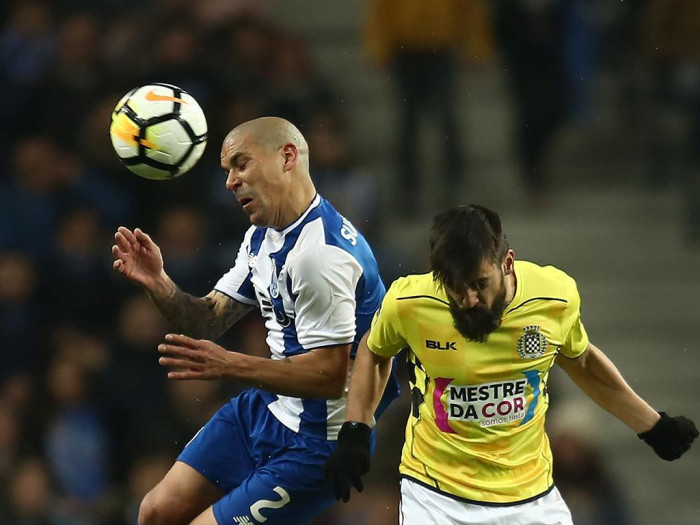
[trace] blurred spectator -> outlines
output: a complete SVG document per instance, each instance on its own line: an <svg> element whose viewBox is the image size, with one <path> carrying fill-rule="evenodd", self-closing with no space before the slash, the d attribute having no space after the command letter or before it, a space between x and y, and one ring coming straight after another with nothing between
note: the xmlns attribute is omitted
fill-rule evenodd
<svg viewBox="0 0 700 525"><path fill-rule="evenodd" d="M226 94L235 96L239 93L257 93L266 97L272 75L271 71L274 49L275 29L265 20L253 17L243 17L235 20L230 24L221 29L213 51L212 58L220 69L220 76ZM227 63L227 67L221 69L221 65Z"/></svg>
<svg viewBox="0 0 700 525"><path fill-rule="evenodd" d="M598 446L606 436L597 421L597 415L594 407L581 398L565 398L551 411L547 424L547 431L553 456L553 475L555 483L571 512L575 525L625 525L631 522L628 509L617 483ZM550 394L557 398L563 377L557 376L550 386Z"/></svg>
<svg viewBox="0 0 700 525"><path fill-rule="evenodd" d="M88 115L87 108L94 104L97 96L103 90L107 80L101 52L102 38L98 18L87 13L76 13L61 19L58 34L56 57L51 69L38 87L30 118L33 128L49 134L64 147L70 147L76 143L83 119Z"/></svg>
<svg viewBox="0 0 700 525"><path fill-rule="evenodd" d="M175 85L184 89L194 97L203 108L207 108L214 84L210 78L209 70L204 67L205 50L202 44L203 38L196 24L193 20L184 17L184 13L179 13L178 18L174 20L165 19L160 24L156 24L157 31L152 36L152 60L147 69L147 73L142 80L141 84L156 82L163 82Z"/></svg>
<svg viewBox="0 0 700 525"><path fill-rule="evenodd" d="M94 404L89 400L93 397L88 390L89 385L86 370L78 363L64 356L57 356L49 367L47 381L50 402L54 404L54 414L48 424L45 447L47 460L55 477L62 501L62 507L67 514L79 519L86 519L90 508L104 495L109 483L109 440Z"/></svg>
<svg viewBox="0 0 700 525"><path fill-rule="evenodd" d="M17 415L20 416L26 412L30 406L34 394L35 386L30 375L25 373L19 373L4 379L0 384L0 403Z"/></svg>
<svg viewBox="0 0 700 525"><path fill-rule="evenodd" d="M54 495L46 465L40 458L30 457L18 461L9 484L8 497L8 505L9 509L6 523L11 523L15 525L69 525L69 523L56 517L53 505L54 501Z"/></svg>
<svg viewBox="0 0 700 525"><path fill-rule="evenodd" d="M386 202L382 195L379 183L370 173L362 169L357 161L357 156L353 152L347 125L338 109L327 106L312 113L306 133L309 148L313 156L313 163L311 167L317 189L320 194L334 204L338 211L351 221L371 242L377 238L378 219L382 211L382 202Z"/></svg>
<svg viewBox="0 0 700 525"><path fill-rule="evenodd" d="M279 32L273 42L274 51L272 55L271 69L274 75L271 79L269 96L270 100L270 114L287 119L304 131L311 116L317 108L330 104L332 97L331 90L325 83L314 69L306 46L299 38L287 33Z"/></svg>
<svg viewBox="0 0 700 525"><path fill-rule="evenodd" d="M175 206L164 210L159 217L157 233L153 236L157 240L167 264L167 272L186 291L195 295L205 295L211 288L207 281L218 277L218 270L211 259L207 254L207 239L204 224L204 218L200 212L190 207Z"/></svg>
<svg viewBox="0 0 700 525"><path fill-rule="evenodd" d="M20 95L23 89L30 87L40 80L50 66L55 47L55 42L52 30L52 14L46 1L38 0L22 0L13 6L11 17L7 24L0 32L0 73L4 81L3 89L12 86L16 89L13 94ZM3 112L10 109L19 110L24 109L20 99L12 98L3 100Z"/></svg>
<svg viewBox="0 0 700 525"><path fill-rule="evenodd" d="M17 142L13 156L12 180L0 184L0 249L10 249L21 250L42 261L49 255L59 219L63 213L74 207L93 207L106 217L110 225L124 217L126 205L119 191L103 180L89 178L78 156L71 154L47 136L34 136Z"/></svg>
<svg viewBox="0 0 700 525"><path fill-rule="evenodd" d="M441 0L428 3L421 0L373 0L368 7L365 30L366 47L372 59L380 66L388 69L389 77L395 79L400 116L397 159L396 187L401 190L398 203L400 212L406 216L412 215L420 204L419 198L421 188L419 154L420 149L419 132L425 122L435 120L438 124L438 135L442 144L443 161L442 170L426 170L430 173L443 173L447 178L440 186L451 189L441 196L451 202L464 174L465 163L458 120L457 66L459 57L480 61L488 59L491 53L490 38L484 4L479 0Z"/></svg>
<svg viewBox="0 0 700 525"><path fill-rule="evenodd" d="M36 256L45 254L51 243L52 225L56 216L58 203L54 197L67 184L67 174L64 168L62 153L51 140L44 137L35 137L18 142L13 153L13 179L0 186L0 246L4 249L19 249Z"/></svg>
<svg viewBox="0 0 700 525"><path fill-rule="evenodd" d="M653 105L649 111L648 134L650 141L650 180L655 187L663 187L677 179L682 187L685 207L683 228L686 239L700 247L700 3L692 0L650 0L646 5L641 34L645 52L652 66Z"/></svg>
<svg viewBox="0 0 700 525"><path fill-rule="evenodd" d="M576 0L546 0L535 2L524 0L500 0L494 3L494 30L498 38L500 52L514 103L516 120L515 141L517 156L523 189L528 196L530 204L537 207L548 190L551 181L547 173L547 157L554 137L568 118L572 105L572 73L579 68L585 68L586 62L583 58L584 32L581 25ZM585 95L578 93L579 100Z"/></svg>
<svg viewBox="0 0 700 525"><path fill-rule="evenodd" d="M51 309L56 322L69 321L96 329L100 327L107 328L114 309L111 290L111 278L109 265L105 258L104 247L107 241L102 233L99 216L95 210L85 207L68 208L60 218L51 252L46 267L47 273L53 277L47 280L45 287L47 307Z"/></svg>
<svg viewBox="0 0 700 525"><path fill-rule="evenodd" d="M173 408L172 412L176 425L176 429L171 436L174 446L184 447L216 411L234 395L229 391L227 396L219 395L219 383L214 381L178 381L168 383L168 391L170 403Z"/></svg>
<svg viewBox="0 0 700 525"><path fill-rule="evenodd" d="M19 444L21 433L20 422L15 411L0 399L0 487L6 487L14 468L14 461L18 454L19 450ZM0 496L0 506L5 503Z"/></svg>
<svg viewBox="0 0 700 525"><path fill-rule="evenodd" d="M54 323L54 328L51 339L54 354L60 358L69 360L79 366L90 378L91 388L95 376L107 368L109 356L109 351L105 340L94 334L104 331L91 326L92 331L85 331L69 324L62 324Z"/></svg>
<svg viewBox="0 0 700 525"><path fill-rule="evenodd" d="M181 448L173 443L173 424L171 420L167 375L158 363L157 345L162 341L167 329L158 310L144 294L131 295L120 303L116 333L110 349L109 363L100 381L100 398L109 426L108 433L119 446L112 457L115 475L124 476L133 458L155 451L167 452Z"/></svg>
<svg viewBox="0 0 700 525"><path fill-rule="evenodd" d="M15 374L32 372L38 356L43 315L36 301L35 287L37 278L33 262L27 257L18 253L0 252L0 332L6 352L0 374L0 382Z"/></svg>
<svg viewBox="0 0 700 525"><path fill-rule="evenodd" d="M556 433L550 437L550 441L554 458L553 475L557 485L572 514L574 521L577 525L626 525L629 521L616 484L604 467L604 460L596 449L573 430Z"/></svg>
<svg viewBox="0 0 700 525"><path fill-rule="evenodd" d="M8 24L0 29L0 174L8 172L9 167L6 160L10 158L11 139L21 134L33 131L35 123L26 117L36 100L34 89L49 69L55 53L55 37L52 24L52 16L47 2L40 0L25 0L14 4Z"/></svg>
<svg viewBox="0 0 700 525"><path fill-rule="evenodd" d="M201 0L194 5L197 18L201 24L209 30L212 30L235 19L244 18L264 19L270 11L269 0Z"/></svg>

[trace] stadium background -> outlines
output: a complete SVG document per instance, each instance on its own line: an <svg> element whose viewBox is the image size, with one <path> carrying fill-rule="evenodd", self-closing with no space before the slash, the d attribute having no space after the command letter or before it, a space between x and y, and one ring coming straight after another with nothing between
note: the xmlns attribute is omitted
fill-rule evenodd
<svg viewBox="0 0 700 525"><path fill-rule="evenodd" d="M521 65L546 88L567 89L565 110L542 154L545 182L533 188L519 161L517 91L513 70L506 66L509 18L496 16L508 2L464 1L472 16L464 26L469 35L452 96L465 168L450 180L442 163L444 140L435 118L420 123L420 179L408 191L396 168L402 155L399 122L404 101L398 92L393 71L373 64L362 44L369 1L188 0L16 0L0 6L0 331L3 348L0 369L0 524L102 525L133 524L140 497L157 481L192 434L241 385L206 383L167 383L153 351L167 328L143 293L118 279L111 270L110 240L117 225L142 226L162 245L168 273L188 292L204 295L231 263L247 221L225 188L217 157L222 137L236 123L267 113L295 121L310 141L313 174L320 190L370 238L387 283L400 274L425 270L426 235L432 213L454 202L481 202L501 212L516 256L561 267L579 280L584 320L593 340L611 356L633 387L655 407L700 420L697 331L700 249L700 5L693 0L510 2L531 9L529 18L517 17L516 33L552 37L536 23L548 9L558 12L556 40L542 46L562 61L564 77L553 77L533 53ZM557 483L571 507L577 524L688 524L700 522L700 450L697 446L676 464L663 463L623 425L586 401L557 369L551 379L550 431L555 452ZM182 178L165 184L140 179L121 168L110 148L107 131L111 107L131 86L150 81L172 82L188 90L202 103L210 123L209 145L198 167ZM380 424L380 444L366 492L318 519L315 524L395 524L398 454L408 402L397 401ZM254 315L224 337L226 347L265 354L260 321Z"/></svg>

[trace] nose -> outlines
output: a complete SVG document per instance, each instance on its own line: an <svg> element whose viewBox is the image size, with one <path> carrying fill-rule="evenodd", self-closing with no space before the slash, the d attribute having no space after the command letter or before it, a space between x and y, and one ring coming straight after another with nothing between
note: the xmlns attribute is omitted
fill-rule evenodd
<svg viewBox="0 0 700 525"><path fill-rule="evenodd" d="M478 291L468 288L462 299L461 305L466 308L472 308L478 304L479 300Z"/></svg>
<svg viewBox="0 0 700 525"><path fill-rule="evenodd" d="M242 184L239 178L235 174L234 170L229 170L225 185L227 190L230 191L235 192Z"/></svg>

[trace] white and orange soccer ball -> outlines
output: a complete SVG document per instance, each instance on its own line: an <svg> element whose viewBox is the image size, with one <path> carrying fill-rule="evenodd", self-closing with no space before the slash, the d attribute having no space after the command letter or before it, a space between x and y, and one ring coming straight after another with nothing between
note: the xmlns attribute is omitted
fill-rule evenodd
<svg viewBox="0 0 700 525"><path fill-rule="evenodd" d="M189 171L197 162L203 153L207 143L207 123L203 110L195 99L183 89L168 84L154 83L131 89L117 104L111 116L110 135L112 144L121 161L127 168L141 177L157 180L165 180L175 178Z"/></svg>

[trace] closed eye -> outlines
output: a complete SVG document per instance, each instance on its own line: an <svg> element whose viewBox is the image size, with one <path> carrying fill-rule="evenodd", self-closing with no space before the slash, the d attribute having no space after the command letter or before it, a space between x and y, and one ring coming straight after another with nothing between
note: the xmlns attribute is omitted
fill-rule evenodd
<svg viewBox="0 0 700 525"><path fill-rule="evenodd" d="M488 283L488 279L487 278L483 278L474 282L470 287L474 290L478 291L483 290L487 287Z"/></svg>

